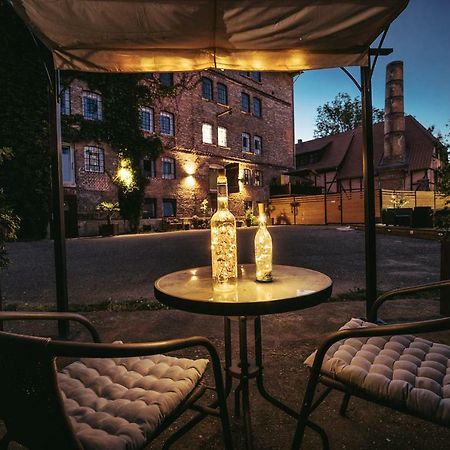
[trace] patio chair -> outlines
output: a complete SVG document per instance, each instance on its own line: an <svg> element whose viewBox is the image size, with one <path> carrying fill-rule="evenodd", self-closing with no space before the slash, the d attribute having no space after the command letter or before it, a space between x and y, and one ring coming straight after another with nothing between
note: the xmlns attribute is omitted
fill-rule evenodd
<svg viewBox="0 0 450 450"><path fill-rule="evenodd" d="M165 442L165 449L207 415L220 416L225 446L228 450L232 448L227 409L219 357L212 343L202 336L147 343L100 343L99 335L91 323L81 315L69 313L38 313L0 312L0 320L57 320L64 319L78 322L88 329L94 341L87 343L71 342L4 332L0 332L0 416L6 424L7 433L0 442L0 449L7 449L10 442L15 441L32 450L62 450L89 449L102 450L141 449L154 439L188 408L198 411L196 415ZM199 346L207 351L211 360L217 397L210 405L201 405L196 402L209 388L202 379L208 364L208 359L193 359L171 357L160 353L181 350ZM80 358L58 371L56 365L56 357Z"/></svg>
<svg viewBox="0 0 450 450"><path fill-rule="evenodd" d="M436 332L450 329L450 318L439 319L391 325L380 325L360 319L352 319L338 331L328 336L314 353L308 357L305 363L311 370L299 417L292 448L296 449L300 448L306 426L311 424L308 418L333 389L345 392L339 413L344 416L351 396L356 396L441 425L450 426L450 346L434 342L414 336L414 334ZM369 314L369 319L377 316L378 308L389 298L403 294L411 294L450 286L450 280L446 280L414 287L392 290L379 297L375 302ZM322 438L324 449L329 447L326 432L313 423ZM326 388L314 402L315 391L319 383L323 384Z"/></svg>

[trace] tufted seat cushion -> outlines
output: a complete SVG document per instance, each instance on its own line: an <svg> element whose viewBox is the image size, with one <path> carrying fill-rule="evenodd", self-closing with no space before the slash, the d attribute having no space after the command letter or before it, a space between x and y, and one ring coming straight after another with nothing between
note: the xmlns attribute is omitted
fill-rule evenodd
<svg viewBox="0 0 450 450"><path fill-rule="evenodd" d="M368 394L427 419L445 425L450 425L450 347L411 335L400 335L388 337L352 338L340 341L331 346L326 355L322 367L323 373ZM358 319L352 319L340 329L349 329L363 327L373 327L377 325ZM305 364L311 367L314 361L315 352L306 359Z"/></svg>
<svg viewBox="0 0 450 450"><path fill-rule="evenodd" d="M63 398L65 408L78 438L86 450L128 450L142 448L166 417L174 411L199 382L207 367L208 360L204 359L195 360L158 355L143 357L121 358L85 358L71 364L58 373L58 382Z"/></svg>

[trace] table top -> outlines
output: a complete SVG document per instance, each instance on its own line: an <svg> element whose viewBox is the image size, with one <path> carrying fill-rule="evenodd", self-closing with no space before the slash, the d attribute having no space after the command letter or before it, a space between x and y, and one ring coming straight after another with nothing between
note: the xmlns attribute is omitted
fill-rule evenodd
<svg viewBox="0 0 450 450"><path fill-rule="evenodd" d="M210 266L193 268L171 273L161 277L155 281L154 290L156 299L170 307L196 313L229 316L239 316L262 315L299 310L313 306L323 302L330 297L332 290L332 280L327 276L319 272L299 267L277 265L273 265L273 281L268 283L255 282L255 264L239 264L238 269L238 277L236 281L221 284L213 283Z"/></svg>

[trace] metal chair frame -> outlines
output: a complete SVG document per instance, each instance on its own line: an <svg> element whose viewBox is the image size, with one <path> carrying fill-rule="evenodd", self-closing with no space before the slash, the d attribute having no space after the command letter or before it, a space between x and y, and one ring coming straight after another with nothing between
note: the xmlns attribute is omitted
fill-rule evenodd
<svg viewBox="0 0 450 450"><path fill-rule="evenodd" d="M374 327L364 327L355 329L341 330L328 335L318 348L310 372L310 376L304 396L291 449L299 449L301 445L310 414L317 408L334 388L345 393L340 409L340 414L344 417L351 395L427 420L430 420L419 414L415 414L403 408L361 391L354 387L321 373L323 361L329 348L336 342L351 338L428 333L450 330L450 317L431 320L390 325L378 325ZM374 320L377 316L377 311L387 299L401 295L445 288L450 287L450 280L436 282L410 287L391 290L377 298L369 312L368 320ZM326 388L314 402L315 391L319 383L323 384ZM324 449L329 449L328 440L321 437Z"/></svg>
<svg viewBox="0 0 450 450"><path fill-rule="evenodd" d="M220 360L217 351L214 346L207 338L198 336L179 339L142 343L107 344L102 343L98 332L88 319L81 315L73 313L41 312L0 312L0 321L25 320L64 320L77 322L85 327L91 335L93 342L72 342L5 332L0 331L0 345L7 345L8 350L14 351L15 347L20 351L29 347L38 346L38 365L41 365L49 376L46 392L50 392L52 404L57 415L61 415L61 426L52 431L52 437L59 435L70 449L83 449L82 445L77 438L65 411L56 379L56 357L112 358L145 356L182 350L195 347L200 347L206 350L211 360L215 386L210 388L201 380L182 403L167 417L147 440L146 445L157 437L185 411L191 409L198 412L199 419L195 421L191 420L172 434L166 441L163 448L167 448L199 422L208 415L218 417L221 421L225 449L233 449ZM7 449L10 442L14 441L26 446L31 450L57 448L45 440L45 448L40 444L25 430L27 426L15 423L17 411L11 413L2 405L0 416L5 422L7 433L0 441L0 450ZM196 403L207 390L216 390L217 397L209 406ZM27 354L17 355L26 361ZM26 408L31 405L21 404L18 408ZM0 366L4 363L0 352ZM33 390L33 386L21 388ZM47 404L42 401L42 409ZM15 408L11 403L8 407ZM43 357L39 356L41 350ZM43 409L42 414L47 413Z"/></svg>

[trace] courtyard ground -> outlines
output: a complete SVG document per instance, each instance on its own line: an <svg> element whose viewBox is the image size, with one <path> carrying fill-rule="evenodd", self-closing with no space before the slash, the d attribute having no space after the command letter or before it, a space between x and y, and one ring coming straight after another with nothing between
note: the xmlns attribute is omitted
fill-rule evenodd
<svg viewBox="0 0 450 450"><path fill-rule="evenodd" d="M72 303L96 303L111 299L119 302L141 298L151 301L153 297L152 282L161 275L182 268L209 264L208 230L145 235L75 239L67 241L70 298ZM295 409L299 408L308 377L308 371L303 365L303 361L329 333L337 329L352 317L364 316L365 306L362 301L331 301L303 311L263 317L263 337L265 378L268 391ZM313 419L327 431L333 449L367 450L396 449L437 450L448 448L450 430L356 399L351 400L347 419L338 415L341 394L334 393L314 412ZM334 295L343 294L342 298L354 297L348 293L364 287L364 234L356 231L340 231L333 227L270 227L274 242L274 263L299 265L326 272L334 281ZM223 358L223 323L220 317L204 316L173 310L161 309L149 311L127 311L99 310L86 313L96 326L106 342L120 339L129 342L147 341L195 335L202 335L211 339ZM20 303L26 308L54 302L51 242L17 243L7 246L13 262L3 278L3 286L8 303ZM378 235L378 262L380 288L384 289L437 280L439 273L439 246L437 242ZM293 420L261 398L251 382L251 410L256 450L289 450L295 425ZM389 322L429 319L439 317L439 303L431 298L420 298L390 301L382 308L380 317ZM186 435L174 448L189 450L223 448L217 420L208 418ZM255 229L238 230L240 262L252 262L252 245ZM56 334L55 325L6 324L9 330L42 334ZM236 450L244 447L240 418L232 417L232 431ZM313 432L307 431L303 449L321 449L320 441ZM432 337L450 345L449 333ZM166 432L148 448L161 448ZM72 334L78 341L86 337L72 326ZM229 410L233 417L233 403L229 397ZM187 356L199 356L195 354L182 353ZM234 348L238 345L234 335Z"/></svg>
<svg viewBox="0 0 450 450"><path fill-rule="evenodd" d="M209 229L176 232L127 235L105 238L80 238L67 240L67 253L69 300L70 304L90 304L108 301L153 300L153 282L160 276L177 270L210 264L209 239ZM334 281L333 296L364 288L364 232L353 230L339 232L339 227L291 226L276 226L269 228L272 235L274 250L273 257L274 263L301 266L317 270L329 275ZM55 300L55 287L53 263L53 242L47 240L35 242L18 242L7 245L11 260L10 267L1 274L2 288L6 303L31 303L52 304ZM378 234L377 240L379 288L383 290L431 281L439 279L439 242ZM238 229L239 263L254 263L253 242L256 228Z"/></svg>

